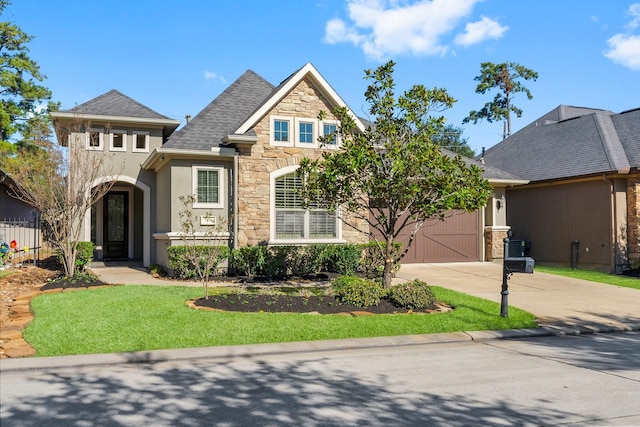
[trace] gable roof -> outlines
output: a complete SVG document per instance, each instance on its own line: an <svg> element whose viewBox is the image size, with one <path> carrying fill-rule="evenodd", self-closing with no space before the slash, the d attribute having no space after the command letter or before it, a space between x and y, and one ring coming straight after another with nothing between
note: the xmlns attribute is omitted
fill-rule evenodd
<svg viewBox="0 0 640 427"><path fill-rule="evenodd" d="M253 71L247 70L225 90L191 120L180 130L172 135L164 145L165 148L205 150L220 146L222 139L234 131L274 90L274 86Z"/></svg>
<svg viewBox="0 0 640 427"><path fill-rule="evenodd" d="M318 89L325 95L330 102L334 103L336 107L347 107L349 114L360 130L364 130L364 126L360 120L348 107L338 94L311 63L307 63L283 81L245 121L235 130L234 134L244 134L273 108L294 88L304 79L308 77L312 79L317 85Z"/></svg>
<svg viewBox="0 0 640 427"><path fill-rule="evenodd" d="M484 160L486 164L533 181L540 181L615 172L620 173L628 173L630 169L640 167L640 151L638 140L640 133L640 109L633 110L618 114L605 110L565 106L561 105L499 143L485 152Z"/></svg>

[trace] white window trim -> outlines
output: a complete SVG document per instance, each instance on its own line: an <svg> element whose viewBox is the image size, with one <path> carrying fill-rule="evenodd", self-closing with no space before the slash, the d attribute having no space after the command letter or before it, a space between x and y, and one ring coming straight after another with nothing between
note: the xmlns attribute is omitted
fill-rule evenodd
<svg viewBox="0 0 640 427"><path fill-rule="evenodd" d="M325 137L324 130L324 124L331 125L335 125L338 130L340 126L340 122L337 120L322 120L319 124L319 135ZM320 146L324 149L338 149L341 145L341 139L339 135L335 134L335 138L336 142L335 144L324 144Z"/></svg>
<svg viewBox="0 0 640 427"><path fill-rule="evenodd" d="M292 166L288 166L270 173L270 237L269 244L278 245L291 245L317 243L345 243L342 237L342 221L339 214L336 212L336 238L311 239L309 238L297 239L276 239L276 216L275 197L276 179L288 174L295 172L299 167L297 164ZM308 210L305 214L305 227L304 232L306 235L309 231L308 220Z"/></svg>
<svg viewBox="0 0 640 427"><path fill-rule="evenodd" d="M318 119L302 118L295 118L295 146L301 148L318 148ZM300 139L300 123L311 123L313 130L313 137L311 143L301 142Z"/></svg>
<svg viewBox="0 0 640 427"><path fill-rule="evenodd" d="M115 129L111 129L109 135L109 149L110 151L121 152L126 152L127 150L127 141L128 137L127 132L126 130ZM122 134L123 136L123 147L115 147L114 144L114 135L117 134Z"/></svg>
<svg viewBox="0 0 640 427"><path fill-rule="evenodd" d="M288 116L270 116L270 145L275 146L287 147L291 147L295 144L293 142L296 135L295 126L295 122L294 117ZM289 141L285 142L279 141L275 141L275 121L287 121L289 124L289 132L288 130Z"/></svg>
<svg viewBox="0 0 640 427"><path fill-rule="evenodd" d="M132 132L132 152L141 153L149 153L150 137L150 135L148 131L137 131L137 130ZM137 135L145 135L145 148L141 149L137 148Z"/></svg>
<svg viewBox="0 0 640 427"><path fill-rule="evenodd" d="M91 151L103 151L104 145L104 130L100 128L92 128L85 132L85 144L86 150ZM98 133L99 137L98 141L99 145L97 146L90 146L91 135L92 131Z"/></svg>
<svg viewBox="0 0 640 427"><path fill-rule="evenodd" d="M220 209L224 207L225 181L224 168L215 166L197 165L192 165L192 193L196 198L193 204L193 208ZM198 185L197 176L199 170L212 170L218 172L218 203L205 203L197 202L197 193Z"/></svg>

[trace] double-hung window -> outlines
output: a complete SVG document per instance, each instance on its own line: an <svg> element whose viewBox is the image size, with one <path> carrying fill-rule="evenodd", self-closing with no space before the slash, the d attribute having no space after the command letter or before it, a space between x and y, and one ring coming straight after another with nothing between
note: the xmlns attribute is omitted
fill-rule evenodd
<svg viewBox="0 0 640 427"><path fill-rule="evenodd" d="M275 178L274 183L275 204L274 208L275 214L275 225L274 236L276 240L307 240L338 239L337 216L317 203L308 207L307 211L303 207L302 200L298 193L298 191L302 184L301 179L294 172Z"/></svg>
<svg viewBox="0 0 640 427"><path fill-rule="evenodd" d="M193 166L193 192L195 196L194 208L221 208L223 205L223 196L222 187L223 169L219 167L199 166Z"/></svg>
<svg viewBox="0 0 640 427"><path fill-rule="evenodd" d="M292 132L293 130L293 117L271 116L270 121L271 133L271 145L280 146L292 146L293 138Z"/></svg>
<svg viewBox="0 0 640 427"><path fill-rule="evenodd" d="M321 124L321 128L322 132L321 136L323 137L323 148L337 148L339 144L337 143L339 142L337 133L338 129L338 122L334 121L323 121Z"/></svg>

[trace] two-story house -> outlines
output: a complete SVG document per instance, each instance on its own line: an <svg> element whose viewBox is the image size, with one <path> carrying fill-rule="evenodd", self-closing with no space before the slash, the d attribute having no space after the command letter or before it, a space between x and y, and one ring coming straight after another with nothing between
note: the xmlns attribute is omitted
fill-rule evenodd
<svg viewBox="0 0 640 427"><path fill-rule="evenodd" d="M209 214L228 225L224 231L218 233L219 242L230 246L362 242L368 241L368 223L347 217L343 219L322 208L303 209L295 190L301 185L294 173L303 157L317 158L326 150L340 149L340 139L320 147L317 137L331 134L339 124L331 111L347 105L311 64L306 64L276 87L252 71L247 71L198 114L176 131L180 123L156 112L114 90L71 109L52 114L56 122L79 120L89 124L73 140L81 141L85 149L112 154L118 163L124 163L123 171L103 179L115 183L110 192L94 206L84 223L84 239L94 241L100 249L98 259L123 259L140 260L147 267L151 262L167 266L167 246L181 244L180 196L196 195L193 212L202 231L214 224ZM498 204L506 186L527 182L495 169L484 166L486 178L494 182L496 196L487 208L470 215L456 215L451 221L428 228L415 244L413 262L456 260L476 261L497 256L492 244L506 232L504 211ZM352 114L357 127L363 131L366 122ZM430 255L424 251L425 245L437 250Z"/></svg>

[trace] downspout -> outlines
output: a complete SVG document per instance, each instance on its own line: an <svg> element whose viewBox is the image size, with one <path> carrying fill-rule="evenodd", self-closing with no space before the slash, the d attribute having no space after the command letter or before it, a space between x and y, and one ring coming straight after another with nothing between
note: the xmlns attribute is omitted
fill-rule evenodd
<svg viewBox="0 0 640 427"><path fill-rule="evenodd" d="M238 155L237 151L233 158L234 159L233 170L233 195L232 193L233 201L233 249L237 249L238 241L238 181L239 183L238 176L239 163L238 159Z"/></svg>

